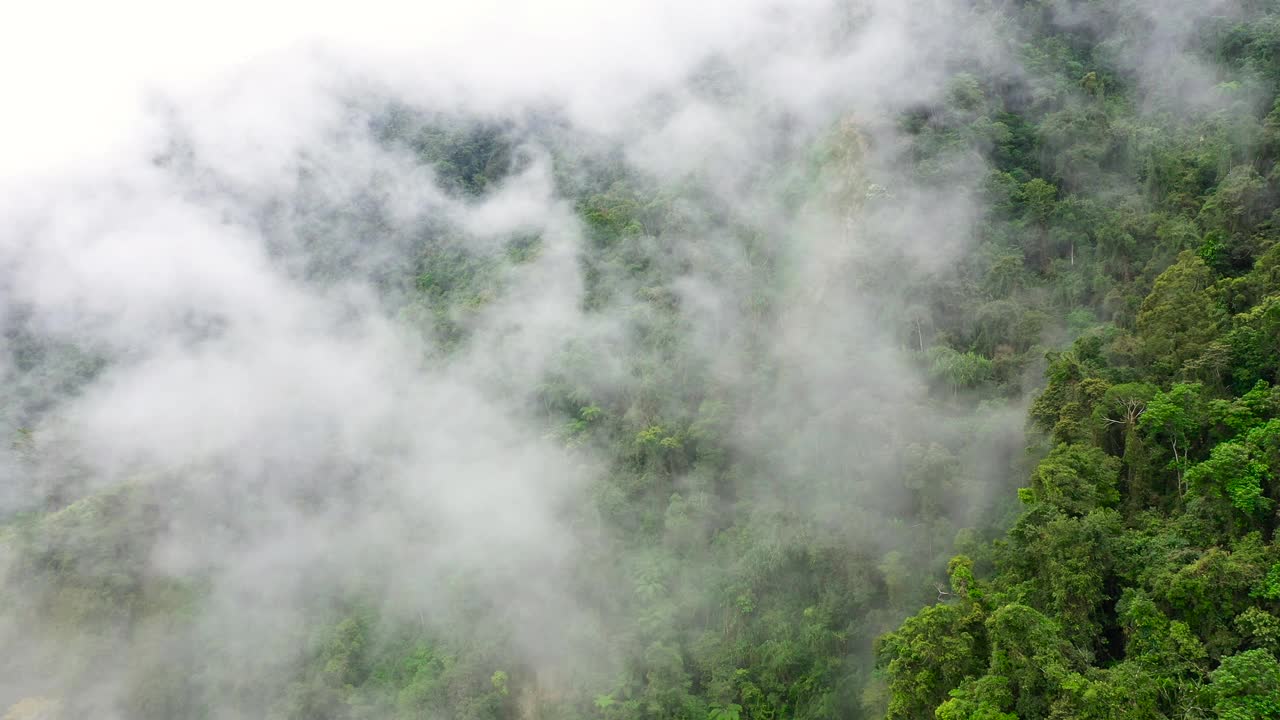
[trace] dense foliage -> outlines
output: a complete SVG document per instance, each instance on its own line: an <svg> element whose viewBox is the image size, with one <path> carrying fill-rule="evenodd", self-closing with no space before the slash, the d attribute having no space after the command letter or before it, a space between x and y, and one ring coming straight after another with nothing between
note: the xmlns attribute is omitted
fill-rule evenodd
<svg viewBox="0 0 1280 720"><path fill-rule="evenodd" d="M556 442L606 462L567 520L593 541L568 582L595 614L572 633L607 635L608 659L528 661L462 575L446 591L465 612L442 627L387 612L362 584L319 589L298 626L292 655L249 668L230 665L231 650L191 621L205 594L201 578L159 580L144 572L148 541L175 500L146 478L73 502L74 476L47 478L46 506L9 520L0 537L18 550L0 610L62 631L78 658L0 658L0 672L47 663L59 679L87 677L124 641L159 649L131 657L119 711L128 718L174 718L267 707L284 719L416 717L751 720L794 718L1259 718L1280 716L1280 426L1280 13L1266 3L1196 29L1191 56L1215 78L1152 77L1125 52L1153 27L1140 2L1087 3L1087 21L1063 25L1042 1L993 9L1018 71L956 67L944 102L897 117L909 181L862 167L868 138L851 122L830 129L798 160L762 169L760 183L790 219L817 205L858 213L883 234L833 275L852 288L818 288L811 303L859 302L930 386L902 397L894 411L932 424L880 423L852 398L801 398L794 370L770 347L794 301L800 239L730 207L699 183L664 188L608 147L566 141L553 121L535 130L555 149L556 182L585 230L583 308L628 318L623 336L569 338L532 411ZM496 255L469 250L458 227L418 227L382 288L406 325L432 338L443 357L467 343L472 320L543 247L537 235L514 235ZM456 198L476 200L522 165L516 126L391 109L374 130L388 147L408 148ZM958 263L932 267L914 260L880 216L893 211L895 186L945 187L970 178L977 157L984 171L975 241ZM716 265L740 294L733 326L709 341L691 332L677 285L692 259L678 246L692 234L712 235L739 260ZM103 365L90 349L67 347L10 331L24 374L23 412L37 412L44 392L71 393ZM320 279L339 274L350 258L320 254L306 272ZM380 225L374 203L340 221L363 232ZM592 370L605 359L623 363L624 387ZM725 374L714 361L722 347L742 368ZM61 698L71 717L93 698ZM1031 391L1026 443L1020 424Z"/></svg>
<svg viewBox="0 0 1280 720"><path fill-rule="evenodd" d="M1027 230L1008 274L1078 304L1068 319L1080 333L1068 349L1048 353L1047 384L1030 407L1031 433L1042 436L1043 455L1018 495L1022 508L1006 537L973 548L950 561L952 597L920 612L877 642L879 666L890 718L1265 718L1280 713L1275 639L1280 554L1275 545L1280 395L1276 389L1280 339L1268 318L1278 298L1277 121L1276 15L1204 28L1200 50L1219 68L1216 108L1190 121L1159 110L1161 97L1142 97L1121 74L1096 68L1106 45L1125 41L1135 29L1120 21L1103 35L1081 32L1051 36L1029 53L1079 80L1087 96L1060 107L1029 107L1009 127L1031 127L1029 152L997 152L996 205ZM986 280L1004 283L999 259Z"/></svg>

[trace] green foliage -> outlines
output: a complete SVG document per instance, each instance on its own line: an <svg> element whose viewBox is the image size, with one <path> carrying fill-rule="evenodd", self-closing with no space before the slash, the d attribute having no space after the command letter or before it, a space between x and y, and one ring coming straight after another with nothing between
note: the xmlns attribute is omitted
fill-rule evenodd
<svg viewBox="0 0 1280 720"><path fill-rule="evenodd" d="M1187 482L1201 493L1225 493L1234 508L1249 516L1256 516L1266 511L1272 502L1263 496L1263 481L1267 473L1267 466L1251 457L1250 447L1242 443L1224 441L1213 448L1208 459L1190 468L1187 473Z"/></svg>
<svg viewBox="0 0 1280 720"><path fill-rule="evenodd" d="M1253 590L1253 596L1269 600L1280 600L1280 563L1272 565L1268 571L1266 576Z"/></svg>
<svg viewBox="0 0 1280 720"><path fill-rule="evenodd" d="M973 387L990 378L994 367L990 360L972 352L960 353L947 346L935 346L926 352L930 363L930 371L933 376L946 382L947 386L954 392Z"/></svg>
<svg viewBox="0 0 1280 720"><path fill-rule="evenodd" d="M982 656L986 640L981 611L961 605L937 605L926 608L908 620L896 631L881 638L878 645L878 655L888 671L890 699L887 718L912 718L926 716L947 696L948 691L967 678L979 676L982 666Z"/></svg>
<svg viewBox="0 0 1280 720"><path fill-rule="evenodd" d="M1182 369L1184 363L1212 340L1223 317L1223 313L1207 292L1214 279L1212 272L1200 257L1184 252L1176 263L1158 277L1151 292L1143 302L1136 321L1137 332L1142 344L1142 358L1151 364L1158 377L1169 378Z"/></svg>
<svg viewBox="0 0 1280 720"><path fill-rule="evenodd" d="M1205 693L1219 718L1230 720L1259 720L1280 716L1280 662L1266 650L1255 649L1225 658L1217 670L1210 674L1210 682Z"/></svg>
<svg viewBox="0 0 1280 720"><path fill-rule="evenodd" d="M735 703L731 703L724 705L712 704L707 716L707 720L740 720L742 716L743 707Z"/></svg>
<svg viewBox="0 0 1280 720"><path fill-rule="evenodd" d="M1233 620L1233 627L1245 638L1248 645L1267 650L1274 655L1280 648L1280 618L1255 606L1247 609ZM1268 574L1267 582L1262 589L1262 594L1269 595L1273 587L1272 580L1272 575L1275 571L1275 565Z"/></svg>
<svg viewBox="0 0 1280 720"><path fill-rule="evenodd" d="M407 621L367 587L315 600L290 648L288 668L237 668L189 619L206 599L200 576L169 580L150 568L168 501L139 481L80 498L74 476L49 483L43 504L0 530L12 581L34 591L0 590L5 618L64 633L86 651L34 663L90 688L94 670L128 663L116 716L208 718L212 702L240 703L227 715L296 718L823 720L864 717L963 719L1280 717L1280 549L1275 546L1280 480L1280 20L1269 3L1240 2L1229 17L1199 24L1136 1L974 3L973 13L990 13L1016 73L963 63L936 102L898 117L910 182L867 161L877 151L855 119L836 122L785 167L763 166L752 181L772 193L759 209L726 208L722 189L697 178L665 187L609 150L475 118L422 117L397 107L376 128L387 145L409 150L457 203L479 202L522 166L522 132L549 148L558 190L582 228L580 309L609 332L565 339L528 407L549 438L598 468L563 514L588 547L555 581L583 600L583 633L603 637L607 658L553 658L582 638L556 638L544 668L514 631L518 612ZM473 329L524 266L546 258L542 236L522 231L486 244L441 220L414 230L386 303L447 354L473 341ZM785 220L827 213L880 220L899 211L895 197L970 186L981 205L967 251L929 264L912 253L920 241L881 221L820 288L795 288L811 240ZM60 451L21 429L47 402L42 386L70 397L109 365L96 353L17 328L4 334L12 346L0 427L12 430L18 463ZM825 354L824 332L844 332L846 301L877 323L928 382L918 390L884 377L887 406L844 394L844 371L866 376L898 364L855 366L841 354L811 364L822 377L788 378L790 353ZM1140 77L1126 52L1153 32L1180 31L1218 88L1202 88L1207 111L1185 105L1184 87ZM204 651L118 658L103 649L130 638L166 638ZM809 296L838 322L796 329L786 305ZM996 430L1030 392L1027 441ZM483 599L451 585L436 590L470 610ZM704 303L701 282L746 290ZM882 423L869 408L887 408L921 422ZM0 659L0 675L31 671L20 657Z"/></svg>
<svg viewBox="0 0 1280 720"><path fill-rule="evenodd" d="M1083 515L1097 508L1114 507L1120 498L1117 486L1121 463L1119 459L1108 455L1100 449L1087 445L1057 445L1037 467L1033 474L1033 486L1039 499L1072 515Z"/></svg>
<svg viewBox="0 0 1280 720"><path fill-rule="evenodd" d="M1038 124L1042 176L994 177L988 187L996 217L1020 230L1022 258L993 249L979 287L997 299L1024 293L1042 276L1064 304L1073 345L1047 354L1046 385L1030 406L1031 426L1045 437L1027 487L1016 491L1023 511L1005 537L990 544L994 565L975 573L970 562L960 562L959 604L927 607L881 639L880 663L890 707L904 717L971 718L1078 718L1269 717L1277 714L1277 645L1280 641L1280 550L1271 544L1280 494L1280 423L1273 385L1280 370L1275 351L1280 337L1280 286L1271 216L1276 210L1276 110L1260 126L1221 88L1227 109L1197 128L1176 129L1141 148L1149 199L1107 209L1090 199L1086 181L1126 183L1117 148L1139 140L1125 135L1146 122L1111 102L1126 89L1097 70L1085 70L1055 37L1028 57L1077 81L1086 96L1045 112ZM990 352L1014 335L1011 309L986 301L974 304L974 351ZM983 655L981 664L968 657L944 682L929 660L956 646ZM984 627L936 622L939 612L961 615L977 601ZM1048 106L1073 92L1063 82L1045 97ZM1261 163L1254 154L1258 143L1270 143ZM934 350L931 359L959 356Z"/></svg>

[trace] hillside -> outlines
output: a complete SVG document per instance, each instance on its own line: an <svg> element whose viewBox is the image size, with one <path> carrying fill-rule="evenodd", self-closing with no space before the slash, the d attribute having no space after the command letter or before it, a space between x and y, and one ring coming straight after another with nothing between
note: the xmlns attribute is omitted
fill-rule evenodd
<svg viewBox="0 0 1280 720"><path fill-rule="evenodd" d="M638 88L599 84L592 68L562 91L563 68L525 70L547 90L531 99L468 48L457 61L492 98L402 91L434 81L396 66L383 82L323 65L248 89L163 103L146 160L12 196L0 245L0 428L10 439L0 467L0 705L13 717L546 720L1264 718L1280 716L1280 153L1280 8L1269 2L1017 2L829 3L742 11L742 39L701 15L687 17L688 63L678 42ZM330 83L277 117L316 72ZM264 77L293 62L269 55Z"/></svg>

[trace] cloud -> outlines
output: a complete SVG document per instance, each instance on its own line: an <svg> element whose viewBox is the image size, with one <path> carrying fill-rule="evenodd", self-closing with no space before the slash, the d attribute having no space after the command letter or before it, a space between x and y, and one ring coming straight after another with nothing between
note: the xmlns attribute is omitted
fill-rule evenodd
<svg viewBox="0 0 1280 720"><path fill-rule="evenodd" d="M516 619L516 645L534 657L565 640L566 629L609 619L574 592L575 567L602 531L581 498L608 460L596 447L565 447L534 412L538 388L573 341L604 350L580 380L605 395L638 396L647 391L627 363L651 352L633 333L648 318L626 294L652 290L609 264L601 280L625 298L588 310L582 257L590 243L553 158L578 142L614 149L655 185L698 188L687 229L644 241L685 307L678 330L746 415L732 420L730 445L779 475L757 487L760 498L786 499L786 481L814 469L829 483L798 501L803 510L835 528L841 503L856 503L889 478L885 444L915 432L924 388L878 312L869 259L903 256L906 268L938 269L964 249L977 211L968 189L985 168L964 162L957 187L922 187L904 169L893 113L941 94L955 58L984 43L983 17L948 2L659 2L253 3L238 1L186 8L154 1L92 6L28 2L0 34L0 77L17 111L0 137L0 303L9 329L104 359L39 409L0 415L8 431L31 426L37 460L80 498L130 480L173 492L148 557L156 577L202 575L211 588L201 627L226 641L232 660L259 654L284 666L317 586L374 585L374 594L404 616L427 614L441 627L465 611L453 591L462 576L504 621ZM373 132L393 100L417 112L505 122L519 155L512 174L480 197L460 197L403 147ZM409 310L387 277L410 285L424 245L467 252L494 277L484 297L446 319L466 327L465 341L453 346ZM773 174L808 172L807 149L845 116L857 117L856 177L801 177L805 201L789 207ZM29 460L0 455L8 511L48 501L49 484L28 483ZM0 628L0 644L42 646L41 632L10 623ZM521 233L539 238L530 260L509 263L505 244ZM777 313L757 323L748 308L758 292L774 293ZM753 276L752 250L776 258L776 276ZM872 176L893 191L879 207L865 198ZM736 228L761 228L761 248L747 248ZM531 118L564 122L564 134L540 132ZM757 360L777 373L772 384L751 376ZM833 185L858 201L823 199ZM603 636L585 652L608 656ZM26 675L0 690L17 693Z"/></svg>

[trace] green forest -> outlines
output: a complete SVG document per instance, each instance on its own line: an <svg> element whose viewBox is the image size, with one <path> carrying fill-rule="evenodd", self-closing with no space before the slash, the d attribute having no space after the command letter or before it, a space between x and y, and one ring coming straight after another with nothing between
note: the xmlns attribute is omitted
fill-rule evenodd
<svg viewBox="0 0 1280 720"><path fill-rule="evenodd" d="M218 568L192 563L173 573L154 570L160 539L196 510L221 505L194 480L238 472L228 466L143 468L108 484L37 427L52 407L103 379L127 354L32 329L17 311L5 317L4 428L35 500L0 517L0 615L11 630L0 635L0 708L6 720L49 718L348 720L443 718L462 720L1243 719L1280 717L1280 256L1280 4L1243 0L1232 13L1185 13L1176 2L970 2L990 25L1004 57L947 56L943 92L877 119L845 113L806 135L775 127L779 149L756 148L742 178L754 207L736 205L707 174L659 178L610 139L575 128L551 111L522 118L430 111L383 101L364 128L378 146L432 173L446 202L476 208L540 162L583 240L570 258L582 277L573 304L595 326L563 332L537 378L493 369L488 388L585 477L553 511L577 551L551 574L533 578L518 547L433 574L429 609L407 609L387 589L415 571L397 555L325 553L297 573L302 599L288 617L247 618L235 632L201 620L223 604ZM491 311L520 286L522 273L562 251L542 229L515 230L480 248L463 225L439 219L401 225L373 190L343 206L315 206L293 236L307 251L290 270L316 287L337 288L363 259L347 237L389 235L394 252L370 270L379 304L402 332L425 339L421 366L437 371L481 351ZM343 517L344 507L379 504L368 467L282 457L278 473L298 475L288 494L301 516ZM209 543L249 544L252 511L228 505ZM199 177L199 155L179 141L153 162L166 172ZM518 576L548 608L508 607L491 585ZM733 72L708 63L694 80L710 98L734 85ZM410 559L433 542L435 527L385 541ZM905 222L903 207L944 207L959 197L964 211ZM254 221L269 229L287 221L279 201L255 207ZM329 181L319 172L290 186L303 205ZM920 222L959 249L935 262ZM700 311L692 274L725 291ZM1190 47L1157 48L1171 25ZM821 245L851 227L860 240ZM540 461L514 452L503 466Z"/></svg>

